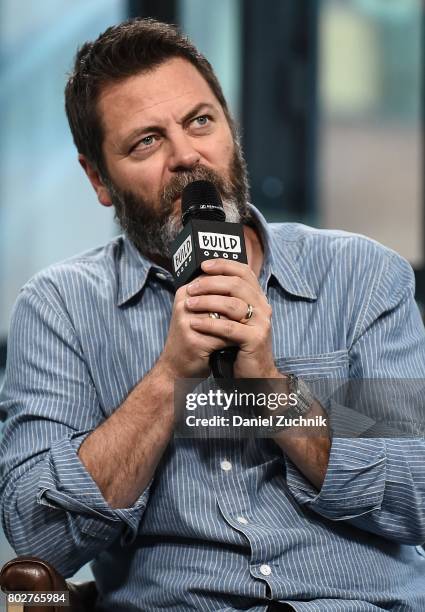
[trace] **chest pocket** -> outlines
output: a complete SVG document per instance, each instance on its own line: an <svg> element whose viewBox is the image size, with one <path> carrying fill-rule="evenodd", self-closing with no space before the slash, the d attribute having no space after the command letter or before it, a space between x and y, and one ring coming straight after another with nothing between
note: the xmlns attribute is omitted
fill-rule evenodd
<svg viewBox="0 0 425 612"><path fill-rule="evenodd" d="M313 395L329 413L332 405L343 406L347 405L347 400L349 369L349 359L347 350L340 350L333 352L320 354L295 357L283 357L275 360L275 364L279 371L285 374L294 374L302 378L308 385Z"/></svg>
<svg viewBox="0 0 425 612"><path fill-rule="evenodd" d="M349 368L349 362L348 353L345 349L333 352L311 355L299 356L279 357L275 359L276 366L280 372L289 374L290 373L311 380L327 378L332 379L344 379L348 378Z"/></svg>

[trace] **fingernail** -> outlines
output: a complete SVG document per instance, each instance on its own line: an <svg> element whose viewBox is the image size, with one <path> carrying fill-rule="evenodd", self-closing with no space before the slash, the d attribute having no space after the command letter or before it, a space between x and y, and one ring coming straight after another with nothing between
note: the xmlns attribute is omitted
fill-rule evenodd
<svg viewBox="0 0 425 612"><path fill-rule="evenodd" d="M188 306L192 306L196 304L198 302L199 298L197 297L186 298L186 303Z"/></svg>
<svg viewBox="0 0 425 612"><path fill-rule="evenodd" d="M214 260L207 260L203 262L203 267L208 268L208 269L213 267L216 263Z"/></svg>

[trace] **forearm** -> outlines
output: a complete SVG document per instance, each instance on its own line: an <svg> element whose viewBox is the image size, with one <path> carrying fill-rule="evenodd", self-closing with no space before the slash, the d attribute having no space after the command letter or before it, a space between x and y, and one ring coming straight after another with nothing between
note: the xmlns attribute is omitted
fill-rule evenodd
<svg viewBox="0 0 425 612"><path fill-rule="evenodd" d="M105 499L112 508L124 508L132 505L149 483L172 434L175 417L173 400L174 380L159 361L156 366L138 383L121 406L86 438L80 447L78 453L80 459L95 481Z"/></svg>
<svg viewBox="0 0 425 612"><path fill-rule="evenodd" d="M313 427L305 426L301 428L291 427L283 431L276 434L273 439L278 445L289 459L293 462L306 478L307 478L319 491L325 479L330 453L331 443L329 429L328 425L320 427ZM304 418L312 418L322 416L326 417L326 413L318 402L314 402L311 411ZM299 428L299 434L296 432Z"/></svg>

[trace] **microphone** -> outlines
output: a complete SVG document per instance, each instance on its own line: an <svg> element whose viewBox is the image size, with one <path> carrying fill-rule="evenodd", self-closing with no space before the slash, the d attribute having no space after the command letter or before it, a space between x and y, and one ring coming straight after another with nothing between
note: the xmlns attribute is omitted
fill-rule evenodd
<svg viewBox="0 0 425 612"><path fill-rule="evenodd" d="M177 289L202 273L201 265L202 261L220 257L248 264L242 224L226 222L226 217L220 194L212 182L204 180L198 180L192 182L185 187L182 193L182 220L183 228L172 244L172 266L175 283ZM239 348L235 346L215 351L210 355L210 366L215 379L233 379L233 365Z"/></svg>

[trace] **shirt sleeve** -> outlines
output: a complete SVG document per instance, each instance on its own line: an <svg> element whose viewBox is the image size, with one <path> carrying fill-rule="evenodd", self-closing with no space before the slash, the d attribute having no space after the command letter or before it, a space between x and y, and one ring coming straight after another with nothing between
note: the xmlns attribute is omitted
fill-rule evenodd
<svg viewBox="0 0 425 612"><path fill-rule="evenodd" d="M1 394L0 408L7 413L0 455L0 495L3 527L10 543L18 554L28 554L38 556L49 561L67 578L119 537L123 546L134 539L149 496L149 485L131 507L114 509L108 504L92 477L78 457L78 449L85 438L105 419L79 343L65 310L60 312L58 295L49 300L34 285L29 285L20 292L11 320L5 381Z"/></svg>
<svg viewBox="0 0 425 612"><path fill-rule="evenodd" d="M358 332L350 348L350 377L363 383L369 381L366 387L371 393L375 385L381 385L381 407L388 418L388 423L381 422L383 435L363 437L361 431L356 435L339 437L336 431L333 436L327 472L320 492L315 488L289 459L285 458L288 487L297 501L328 519L349 521L354 525L397 542L415 545L425 543L425 446L423 427L425 422L423 394L412 393L408 401L402 394L416 385L425 386L425 332L418 308L414 299L414 277L410 265L400 256L393 254L376 282L371 295L364 298L367 305L357 325ZM388 431L400 431L399 426L407 417L416 435L388 435ZM401 403L391 401L390 387L399 389ZM364 415L358 421L367 431L369 419L372 432L375 422ZM338 406L333 406L330 412L332 418L332 410L338 412ZM344 407L340 407L340 414L344 414Z"/></svg>

